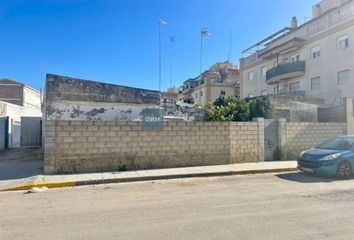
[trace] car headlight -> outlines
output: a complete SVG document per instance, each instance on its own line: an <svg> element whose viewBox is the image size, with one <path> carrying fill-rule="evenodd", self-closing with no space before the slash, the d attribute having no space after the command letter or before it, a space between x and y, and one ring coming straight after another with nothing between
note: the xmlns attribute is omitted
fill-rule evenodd
<svg viewBox="0 0 354 240"><path fill-rule="evenodd" d="M300 158L304 155L307 151L302 151L300 154Z"/></svg>
<svg viewBox="0 0 354 240"><path fill-rule="evenodd" d="M322 158L319 160L333 160L339 158L341 155L341 153L337 153L335 154L329 155Z"/></svg>

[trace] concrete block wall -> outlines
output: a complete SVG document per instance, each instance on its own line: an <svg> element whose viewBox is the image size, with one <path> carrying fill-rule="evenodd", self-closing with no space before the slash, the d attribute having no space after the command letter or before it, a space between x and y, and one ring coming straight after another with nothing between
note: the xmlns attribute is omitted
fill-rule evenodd
<svg viewBox="0 0 354 240"><path fill-rule="evenodd" d="M60 173L91 172L116 170L125 165L129 169L144 169L178 167L225 164L244 162L254 162L263 160L263 136L259 134L263 128L262 119L255 122L245 123L215 122L165 122L163 131L143 131L141 122L115 122L103 121L99 122L85 121L45 121L44 140L44 167L45 173Z"/></svg>
<svg viewBox="0 0 354 240"><path fill-rule="evenodd" d="M346 98L345 102L346 112L347 130L347 134L350 135L354 135L354 103L352 98Z"/></svg>
<svg viewBox="0 0 354 240"><path fill-rule="evenodd" d="M287 122L280 120L278 126L278 141L285 159L296 159L301 152L305 150L316 146L334 137L341 135L345 135L347 131L347 123L329 123L291 122Z"/></svg>
<svg viewBox="0 0 354 240"><path fill-rule="evenodd" d="M255 120L254 122L230 122L230 162L233 163L259 162L264 160L264 119L260 118Z"/></svg>

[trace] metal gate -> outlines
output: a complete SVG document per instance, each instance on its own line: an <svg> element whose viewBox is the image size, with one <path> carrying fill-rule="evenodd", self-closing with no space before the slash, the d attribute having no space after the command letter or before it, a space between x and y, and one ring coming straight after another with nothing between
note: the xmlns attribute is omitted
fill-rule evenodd
<svg viewBox="0 0 354 240"><path fill-rule="evenodd" d="M8 146L8 117L0 117L0 150L6 149Z"/></svg>
<svg viewBox="0 0 354 240"><path fill-rule="evenodd" d="M42 119L39 117L21 117L21 147L30 147L41 146L42 140Z"/></svg>
<svg viewBox="0 0 354 240"><path fill-rule="evenodd" d="M264 130L264 153L265 159L266 161L270 161L275 160L274 157L274 153L276 149L278 146L278 128L277 119L265 119Z"/></svg>

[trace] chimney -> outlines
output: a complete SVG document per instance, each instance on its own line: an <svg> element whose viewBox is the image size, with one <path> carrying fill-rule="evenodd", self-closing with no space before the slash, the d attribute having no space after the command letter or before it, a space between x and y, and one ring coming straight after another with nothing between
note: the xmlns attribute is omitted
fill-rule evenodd
<svg viewBox="0 0 354 240"><path fill-rule="evenodd" d="M298 22L296 17L292 17L291 24L291 28L295 30L295 28L296 30L298 26Z"/></svg>

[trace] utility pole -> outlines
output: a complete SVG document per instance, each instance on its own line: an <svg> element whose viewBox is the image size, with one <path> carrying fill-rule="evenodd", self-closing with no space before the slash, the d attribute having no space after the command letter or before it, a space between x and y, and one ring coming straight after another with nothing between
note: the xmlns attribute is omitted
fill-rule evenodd
<svg viewBox="0 0 354 240"><path fill-rule="evenodd" d="M162 52L161 44L162 46L161 41L161 27L162 25L166 25L168 23L162 19L159 19L158 24L159 40L159 91L161 91L162 75L162 57L161 57L162 55L161 50Z"/></svg>
<svg viewBox="0 0 354 240"><path fill-rule="evenodd" d="M203 57L203 38L206 37L210 36L211 34L208 30L207 28L202 28L201 31L200 47L200 74L202 73Z"/></svg>
<svg viewBox="0 0 354 240"><path fill-rule="evenodd" d="M173 45L175 41L175 37L174 36L170 36L169 41L170 39L170 88L172 88L173 78Z"/></svg>
<svg viewBox="0 0 354 240"><path fill-rule="evenodd" d="M229 59L228 60L230 64L232 60L232 31L230 31L229 42Z"/></svg>

